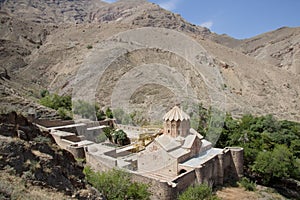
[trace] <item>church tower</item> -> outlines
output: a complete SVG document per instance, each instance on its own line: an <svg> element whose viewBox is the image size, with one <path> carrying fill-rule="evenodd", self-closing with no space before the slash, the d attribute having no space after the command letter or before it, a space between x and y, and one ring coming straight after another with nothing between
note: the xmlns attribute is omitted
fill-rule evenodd
<svg viewBox="0 0 300 200"><path fill-rule="evenodd" d="M163 118L164 122L164 134L169 135L175 138L179 136L184 137L185 137L189 134L190 126L190 117L183 111L177 106L174 106L170 111L165 114Z"/></svg>

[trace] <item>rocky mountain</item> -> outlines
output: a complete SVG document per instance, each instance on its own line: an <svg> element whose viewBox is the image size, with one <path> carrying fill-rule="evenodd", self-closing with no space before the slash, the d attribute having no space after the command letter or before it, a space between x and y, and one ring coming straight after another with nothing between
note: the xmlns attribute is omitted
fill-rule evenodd
<svg viewBox="0 0 300 200"><path fill-rule="evenodd" d="M77 94L81 92L82 97L86 91L95 89L95 96L98 103L102 106L111 106L112 99L120 96L130 103L132 107L159 110L166 108L177 100L175 83L150 81L136 88L135 83L127 80L142 80L148 77L165 80L167 75L175 77L179 80L183 79L193 92L195 99L200 99L204 105L209 106L214 99L212 91L222 94L222 99L217 101L227 110L237 116L244 113L263 114L271 113L280 118L300 121L299 103L300 83L299 75L297 75L299 38L298 29L285 28L246 40L237 40L226 35L218 35L205 28L194 25L184 20L180 15L172 13L161 8L157 5L141 0L123 0L110 4L95 0L81 1L77 0L71 1L64 0L20 1L7 0L1 1L0 52L0 60L1 66L7 69L10 80L4 79L0 81L7 91L11 89L18 92L20 96L29 101L35 102L41 89L46 88L53 92L57 92L61 94ZM102 63L107 63L107 68L101 76L93 76L101 70ZM161 32L154 31L144 27L157 27L168 29ZM217 76L220 81L211 88L207 80L213 81ZM140 30L139 35L134 36L126 34L135 30ZM76 87L86 84L87 80L92 81L87 88ZM10 93L6 92L2 99L9 99ZM145 65L141 73L134 70ZM196 50L197 46L201 46L201 51ZM88 63L99 63L92 66ZM117 57L109 62L109 58ZM12 103L6 101L5 106ZM192 40L193 44L188 42Z"/></svg>
<svg viewBox="0 0 300 200"><path fill-rule="evenodd" d="M93 14L97 9L108 4L99 0L87 0L83 1L79 0L41 0L43 1L35 0L1 0L1 8L2 12L13 15L19 19L24 19L27 21L38 23L77 23L88 22L93 19Z"/></svg>
<svg viewBox="0 0 300 200"><path fill-rule="evenodd" d="M258 60L275 66L299 75L300 73L300 27L296 28L282 27L282 28L266 33L257 36L246 40L243 40L242 43L235 47L236 48L246 54Z"/></svg>

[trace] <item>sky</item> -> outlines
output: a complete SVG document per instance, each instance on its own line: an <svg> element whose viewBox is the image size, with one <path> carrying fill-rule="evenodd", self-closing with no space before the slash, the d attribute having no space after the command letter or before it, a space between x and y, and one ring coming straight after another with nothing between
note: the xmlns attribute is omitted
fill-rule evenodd
<svg viewBox="0 0 300 200"><path fill-rule="evenodd" d="M158 4L165 9L181 15L185 19L191 23L209 28L213 32L220 34L226 34L237 39L242 39L252 37L262 33L274 30L284 26L293 27L300 26L300 0L147 0L151 2ZM115 0L106 0L110 2Z"/></svg>

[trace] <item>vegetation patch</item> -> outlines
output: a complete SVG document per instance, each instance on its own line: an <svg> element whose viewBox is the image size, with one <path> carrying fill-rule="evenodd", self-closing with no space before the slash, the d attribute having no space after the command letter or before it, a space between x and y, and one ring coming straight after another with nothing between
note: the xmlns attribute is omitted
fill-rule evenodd
<svg viewBox="0 0 300 200"><path fill-rule="evenodd" d="M132 182L130 178L130 174L125 172L121 170L113 169L109 171L105 172L94 172L90 167L86 166L84 169L84 173L88 182L94 186L98 190L103 194L106 199L123 200L146 200L150 199L150 193L148 190L148 185L141 183L136 182Z"/></svg>

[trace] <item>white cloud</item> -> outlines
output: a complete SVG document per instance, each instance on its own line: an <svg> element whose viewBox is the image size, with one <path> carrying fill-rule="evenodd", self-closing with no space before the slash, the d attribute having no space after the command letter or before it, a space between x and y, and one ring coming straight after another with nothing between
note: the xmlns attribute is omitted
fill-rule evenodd
<svg viewBox="0 0 300 200"><path fill-rule="evenodd" d="M208 21L206 22L202 22L204 23L200 24L200 26L205 27L209 29L211 29L211 28L213 25L213 21Z"/></svg>
<svg viewBox="0 0 300 200"><path fill-rule="evenodd" d="M159 3L160 7L161 7L167 10L171 11L176 9L178 4L180 1L181 0L170 0L165 2Z"/></svg>

